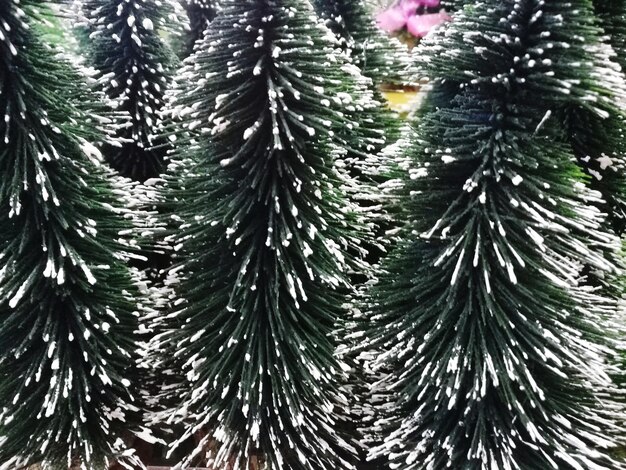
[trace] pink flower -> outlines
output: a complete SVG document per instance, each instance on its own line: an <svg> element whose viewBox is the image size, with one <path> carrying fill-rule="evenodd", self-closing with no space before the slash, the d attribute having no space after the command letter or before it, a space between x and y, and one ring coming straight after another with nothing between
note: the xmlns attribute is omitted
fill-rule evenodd
<svg viewBox="0 0 626 470"><path fill-rule="evenodd" d="M408 18L406 22L406 26L409 33L416 37L421 38L427 35L432 30L442 23L451 19L451 17L444 11L434 14L414 15Z"/></svg>
<svg viewBox="0 0 626 470"><path fill-rule="evenodd" d="M378 26L385 31L394 32L402 29L406 26L408 17L401 6L397 5L379 13L376 18Z"/></svg>
<svg viewBox="0 0 626 470"><path fill-rule="evenodd" d="M423 6L423 0L400 0L400 1L395 8L400 7L403 11L407 20L410 16L415 15L416 11L418 7ZM437 2L440 0L436 0Z"/></svg>
<svg viewBox="0 0 626 470"><path fill-rule="evenodd" d="M437 14L431 14L417 15L418 8L425 7L430 8L439 6L441 0L398 0L393 6L379 13L376 18L379 27L388 32L394 32L402 30L406 27L410 33L417 37L423 37L435 26L450 18L444 11Z"/></svg>

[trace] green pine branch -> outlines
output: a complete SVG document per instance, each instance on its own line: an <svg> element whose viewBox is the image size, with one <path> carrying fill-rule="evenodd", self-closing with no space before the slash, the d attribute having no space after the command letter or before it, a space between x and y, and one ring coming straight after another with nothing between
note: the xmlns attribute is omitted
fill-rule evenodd
<svg viewBox="0 0 626 470"><path fill-rule="evenodd" d="M169 74L173 56L159 35L168 4L156 1L118 0L84 0L82 9L89 20L89 39L86 50L91 63L102 74L103 90L111 101L111 106L122 116L116 123L116 138L104 148L105 157L112 167L124 176L140 181L159 176L163 169L167 143L159 134L159 113L163 105L163 97L168 86Z"/></svg>
<svg viewBox="0 0 626 470"><path fill-rule="evenodd" d="M320 17L325 20L328 26L338 37L344 50L348 52L364 75L371 79L376 86L387 85L404 85L415 82L418 78L411 67L412 61L407 47L378 28L375 22L373 14L363 0L314 0L313 3Z"/></svg>
<svg viewBox="0 0 626 470"><path fill-rule="evenodd" d="M197 41L202 39L204 32L210 23L216 16L218 9L216 0L183 0L183 5L187 13L189 20L189 29L185 43L185 49L186 55L191 54Z"/></svg>
<svg viewBox="0 0 626 470"><path fill-rule="evenodd" d="M420 51L434 88L419 120L416 140L407 150L413 160L403 195L408 222L402 233L403 242L384 264L378 284L370 291L370 326L365 332L368 345L381 351L369 364L379 376L372 393L374 398L385 398L368 433L379 445L371 449L370 459L382 457L395 469L446 468L480 469L485 468L625 468L612 454L619 442L619 407L608 398L616 389L608 376L617 330L616 300L585 285L583 277L589 266L609 277L618 272L606 255L619 251L619 242L604 225L601 195L588 187L589 180L578 165L567 119L571 109L599 119L605 117L614 97L597 83L599 70L616 76L609 65L597 61L599 40L587 3L524 1L485 1L457 13L445 32L425 39Z"/></svg>
<svg viewBox="0 0 626 470"><path fill-rule="evenodd" d="M126 450L123 438L139 426L135 333L138 327L136 287L124 261L126 248L120 241L120 233L131 228L114 207L119 203L96 150L87 140L95 135L91 118L74 105L85 98L85 86L78 74L41 40L37 25L29 22L40 1L12 0L0 4L0 112L4 117L0 125L0 208L0 261L0 402L0 468L12 469L36 463L62 468L77 460L89 468L103 469Z"/></svg>
<svg viewBox="0 0 626 470"><path fill-rule="evenodd" d="M616 55L616 60L624 70L626 66L626 2L623 0L613 0L609 1L603 0L594 0L593 3L596 13L600 20L600 24L604 30L608 37L609 42L615 51Z"/></svg>
<svg viewBox="0 0 626 470"><path fill-rule="evenodd" d="M166 350L165 361L173 372L180 370L187 376L180 390L176 422L186 423L185 432L174 442L174 448L193 434L201 441L184 465L204 456L216 467L246 468L256 459L275 469L350 469L355 458L354 444L346 435L351 426L347 419L346 363L335 353L336 335L348 320L349 276L357 265L352 257L359 249L363 217L347 197L352 185L343 161L346 151L334 130L345 125L359 131L350 116L364 105L345 60L323 26L315 23L308 1L229 0L221 3L222 9L178 78L173 112L194 137L183 145L174 160L187 167L182 183L174 173L169 178L172 188L166 193L182 223L180 232L170 238L179 258L170 274L180 299L169 314L166 330L156 341L155 350Z"/></svg>

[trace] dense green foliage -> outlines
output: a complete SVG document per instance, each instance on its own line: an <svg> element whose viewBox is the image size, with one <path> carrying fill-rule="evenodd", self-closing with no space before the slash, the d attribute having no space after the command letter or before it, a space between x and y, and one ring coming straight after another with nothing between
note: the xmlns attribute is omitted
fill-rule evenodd
<svg viewBox="0 0 626 470"><path fill-rule="evenodd" d="M572 138L579 160L584 160L586 167L590 168L594 181L594 187L601 191L608 204L609 220L613 229L620 235L626 230L626 180L624 176L626 169L626 142L625 127L624 76L620 74L604 93L612 101L610 106L601 106L609 114L600 118L591 113L572 113L571 128ZM622 0L593 2L599 19L594 24L602 27L607 36L607 42L613 50L606 47L598 49L596 56L602 54L623 69L626 65L626 3ZM595 74L604 74L596 68ZM596 79L591 74L591 83Z"/></svg>
<svg viewBox="0 0 626 470"><path fill-rule="evenodd" d="M408 150L413 161L403 193L407 223L401 234L404 241L389 257L377 285L371 290L371 324L364 334L369 345L382 351L370 366L386 376L374 386L373 393L393 391L393 396L381 409L382 416L369 431L380 444L369 453L371 458L383 456L394 469L443 468L468 469L499 468L538 469L625 468L610 456L618 441L617 408L607 397L614 386L608 377L616 322L616 302L585 286L583 275L590 269L601 276L611 276L617 270L604 255L617 253L620 244L604 223L602 195L591 189L577 162L593 175L578 144L594 142L594 126L582 127L583 119L606 123L620 112L617 105L624 98L623 79L607 58L588 2L538 2L531 0L492 0L465 7L443 31L426 39L418 52L434 87L417 124L418 138ZM619 137L601 143L610 151L621 151Z"/></svg>
<svg viewBox="0 0 626 470"><path fill-rule="evenodd" d="M410 76L411 61L407 47L386 35L376 27L371 13L364 1L324 0L315 0L313 4L319 16L336 36L341 47L356 69L349 68L355 77L363 75L364 79L355 79L360 87L357 93L367 99L371 96L376 101L350 114L358 127L340 124L335 131L348 151L348 166L361 185L356 189L359 204L371 207L380 203L385 196L378 185L387 183L397 169L397 151L390 146L402 137L402 123L397 114L389 110L380 89L384 85L404 85L416 80L416 76ZM379 221L379 235L389 226L388 221ZM375 260L377 250L370 246L370 261ZM390 214L380 213L383 218L388 219Z"/></svg>
<svg viewBox="0 0 626 470"><path fill-rule="evenodd" d="M626 230L626 75L626 1L574 0L406 0L407 11L444 9L455 17L424 38L412 52L377 28L369 0L0 0L0 469L101 470L180 462L176 468L203 466L225 470L441 470L625 470L624 389L623 251L620 239ZM386 107L381 89L420 82L424 102L405 125ZM169 446L144 452L139 440L155 441L152 431Z"/></svg>
<svg viewBox="0 0 626 470"><path fill-rule="evenodd" d="M188 55L192 52L196 42L203 37L203 34L209 24L214 18L216 14L216 0L183 0L183 4L189 19L189 31L187 35L185 48Z"/></svg>
<svg viewBox="0 0 626 470"><path fill-rule="evenodd" d="M608 40L617 55L616 60L620 65L622 69L626 68L626 1L622 0L594 0L593 2L597 15L600 20L600 24L608 36Z"/></svg>
<svg viewBox="0 0 626 470"><path fill-rule="evenodd" d="M121 204L106 179L109 175L98 158L98 151L86 141L96 139L90 118L75 106L95 98L77 73L42 42L35 17L39 15L41 1L28 0L0 2L0 113L4 117L0 124L0 262L0 403L0 468L13 469L39 462L51 468L68 468L69 462L78 459L89 469L107 469L106 460L117 458L125 449L122 437L138 427L138 404L134 402L137 383L135 332L138 328L136 288L123 260L126 247L120 242L120 233L131 228L114 207Z"/></svg>
<svg viewBox="0 0 626 470"><path fill-rule="evenodd" d="M414 81L418 77L411 77L407 74L411 64L409 57L408 48L396 40L389 37L376 26L373 16L364 0L312 0L318 14L338 37L344 50L348 51L354 62L361 70L363 74L372 80L375 85L379 86L383 84L406 84L408 80Z"/></svg>
<svg viewBox="0 0 626 470"><path fill-rule="evenodd" d="M90 61L103 75L102 79L104 92L110 99L112 108L119 113L116 120L115 139L104 147L104 153L107 160L121 175L141 181L158 176L162 171L167 147L158 133L159 112L163 104L163 97L168 85L168 78L171 59L170 53L159 35L159 30L166 7L165 3L155 0L83 0L82 8L89 21L90 42L88 52Z"/></svg>
<svg viewBox="0 0 626 470"><path fill-rule="evenodd" d="M366 96L355 96L355 79L327 29L316 21L308 2L300 0L232 0L221 2L222 9L179 77L174 114L183 117L183 128L206 130L182 148L173 161L191 159L182 184L177 183L179 173L172 175L173 187L184 187L184 191L171 190L169 198L177 201L175 213L184 224L172 238L180 257L171 274L181 279L175 286L181 299L168 317L175 326L162 338L172 370L182 370L188 376L180 391L179 408L188 428L175 445L198 430L206 430L196 452L208 455L219 469L229 462L237 469L246 469L256 457L277 469L351 469L355 450L344 435L348 396L342 387L347 367L336 355L334 334L346 321L352 257L359 245L360 219L345 194L352 183L343 163L344 150L336 145L334 129L347 126L359 131L349 117L367 105Z"/></svg>

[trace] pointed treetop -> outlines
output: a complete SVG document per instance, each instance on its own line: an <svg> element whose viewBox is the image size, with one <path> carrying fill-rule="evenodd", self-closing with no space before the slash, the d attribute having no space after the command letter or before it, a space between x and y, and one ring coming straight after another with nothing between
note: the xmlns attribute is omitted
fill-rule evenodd
<svg viewBox="0 0 626 470"><path fill-rule="evenodd" d="M135 332L138 327L136 315L136 288L124 262L126 247L120 240L120 233L131 228L115 207L120 203L107 179L98 150L88 141L95 137L94 117L80 111L78 105L92 98L79 74L42 40L41 22L31 21L34 15L46 14L38 0L9 0L0 3L0 147L0 248L0 402L0 469L10 470L36 464L57 469L79 460L85 468L103 468L127 451L122 437L138 428L140 414L136 404Z"/></svg>

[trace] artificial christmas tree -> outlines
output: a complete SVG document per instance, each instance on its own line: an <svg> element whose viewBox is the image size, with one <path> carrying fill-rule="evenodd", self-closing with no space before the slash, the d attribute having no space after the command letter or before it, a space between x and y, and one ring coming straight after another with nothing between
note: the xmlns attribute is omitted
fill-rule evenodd
<svg viewBox="0 0 626 470"><path fill-rule="evenodd" d="M104 152L107 161L124 176L140 181L159 176L164 166L164 158L168 147L158 133L159 112L163 104L163 97L168 84L168 77L172 57L159 35L159 27L168 4L157 0L83 0L83 12L89 20L89 39L88 52L92 65L103 74L103 87L115 110L120 112L114 139L105 145Z"/></svg>
<svg viewBox="0 0 626 470"><path fill-rule="evenodd" d="M355 199L363 206L375 206L388 201L389 195L385 189L398 174L398 158L402 148L392 145L410 134L410 129L399 119L398 115L387 108L387 103L380 90L387 86L402 88L417 81L417 71L411 66L412 62L408 48L395 39L391 38L376 27L372 14L365 2L361 0L314 0L313 4L319 16L337 37L342 49L366 79L359 81L361 88L359 95L366 96L371 94L375 101L351 117L358 123L358 133L361 138L354 139L354 129L349 126L341 126L335 131L349 152L348 158L352 173L360 183ZM395 212L388 203L385 211L380 211L377 218L378 231L375 245L386 245L383 232L395 226L389 213ZM369 262L376 262L381 251L371 244Z"/></svg>
<svg viewBox="0 0 626 470"><path fill-rule="evenodd" d="M386 102L380 91L381 86L390 84L405 85L415 80L415 70L411 71L411 61L407 47L377 29L370 11L362 0L351 1L337 0L315 0L313 4L318 14L335 34L343 50L357 68L353 75L363 75L365 79L357 80L361 88L357 93L370 101L369 94L376 100L369 105L351 116L357 122L359 138L355 138L352 126L340 126L335 130L349 152L349 160L353 175L364 185L357 189L362 204L368 205L380 203L381 197L371 191L363 190L370 183L378 184L387 183L396 170L396 149L388 147L410 131L403 127L397 115L386 108ZM390 149L384 156L382 152L386 148Z"/></svg>
<svg viewBox="0 0 626 470"><path fill-rule="evenodd" d="M377 87L384 84L405 85L416 78L408 74L411 63L408 52L408 48L395 39L389 37L375 25L374 18L365 1L361 0L313 0L314 5L320 17L324 19L329 27L340 39L343 49L347 51L364 75L371 79Z"/></svg>
<svg viewBox="0 0 626 470"><path fill-rule="evenodd" d="M173 114L183 117L183 127L193 130L194 139L182 146L174 161L192 159L181 184L176 173L169 178L175 188L165 195L177 205L175 216L182 221L180 232L171 238L180 260L169 274L180 297L168 316L168 332L158 338L154 350L166 349L163 361L173 370L182 370L188 377L179 392L179 421L187 423L186 432L174 443L175 447L193 434L200 439L196 450L185 461L186 465L206 456L214 468L351 469L355 453L352 442L344 436L348 397L342 388L347 366L335 353L335 333L347 321L350 270L354 268L353 256L359 249L361 217L345 196L351 183L343 162L344 149L335 144L333 130L345 125L354 128L353 139L359 138L358 126L348 118L359 110L364 96L356 96L353 72L327 29L317 20L308 0L226 0L177 81L180 85Z"/></svg>
<svg viewBox="0 0 626 470"><path fill-rule="evenodd" d="M625 71L626 67L626 1L622 0L613 0L609 1L603 0L594 0L593 4L596 12L601 21L600 23L608 37L609 42L617 54L616 60Z"/></svg>
<svg viewBox="0 0 626 470"><path fill-rule="evenodd" d="M135 332L138 328L136 293L133 279L124 262L126 249L121 240L121 233L133 228L115 208L119 202L96 150L88 141L96 135L90 116L77 108L92 98L78 73L57 56L58 52L42 42L39 27L47 10L40 0L7 0L0 3L0 111L4 117L0 123L0 227L0 403L0 468L8 470L39 463L45 468L66 468L77 461L85 469L103 469L126 452L123 438L138 427L139 409L135 402L137 381Z"/></svg>
<svg viewBox="0 0 626 470"><path fill-rule="evenodd" d="M609 398L615 386L610 382L614 321L616 302L584 284L587 270L610 276L617 271L604 254L617 252L620 244L605 225L600 194L586 186L589 179L580 171L570 125L574 113L606 119L624 97L619 75L602 51L589 2L495 0L472 4L456 14L443 33L425 39L419 52L434 86L418 124L418 137L408 151L414 159L404 191L407 223L402 243L386 261L377 286L370 291L371 312L367 346L382 350L370 366L386 375L373 388L373 394L392 392L395 397L380 407L382 415L369 432L380 441L369 457L387 457L390 468L527 469L625 468L623 463L610 455L617 442L619 411Z"/></svg>
<svg viewBox="0 0 626 470"><path fill-rule="evenodd" d="M214 18L217 12L215 0L184 0L183 4L189 19L189 31L187 35L185 50L187 54L190 54L193 50L195 43L202 38L205 30Z"/></svg>
<svg viewBox="0 0 626 470"><path fill-rule="evenodd" d="M592 175L593 187L601 191L607 204L604 210L608 211L610 225L618 235L622 235L626 229L626 132L625 114L626 104L620 94L624 88L624 73L611 85L606 95L610 96L614 94L618 97L610 107L602 106L608 116L597 117L594 113L574 113L570 121L570 135L579 159ZM611 47L600 47L597 52L602 54L621 67L623 73L626 65L626 3L622 0L593 2L599 19L598 23L607 35L606 42Z"/></svg>

